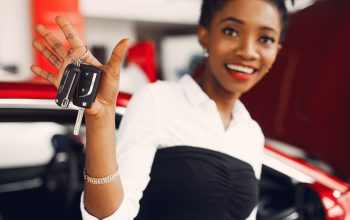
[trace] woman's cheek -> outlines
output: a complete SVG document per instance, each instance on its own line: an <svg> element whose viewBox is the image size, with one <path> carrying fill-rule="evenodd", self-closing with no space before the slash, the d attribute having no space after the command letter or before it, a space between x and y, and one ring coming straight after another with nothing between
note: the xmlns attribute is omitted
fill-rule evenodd
<svg viewBox="0 0 350 220"><path fill-rule="evenodd" d="M265 54L264 65L265 63L264 67L266 67L267 71L272 67L276 59L277 55L277 50L271 50Z"/></svg>
<svg viewBox="0 0 350 220"><path fill-rule="evenodd" d="M215 42L213 46L215 48L212 48L216 50L221 54L225 54L229 52L229 51L233 51L235 47L235 41L232 39L226 38L221 36L217 36Z"/></svg>

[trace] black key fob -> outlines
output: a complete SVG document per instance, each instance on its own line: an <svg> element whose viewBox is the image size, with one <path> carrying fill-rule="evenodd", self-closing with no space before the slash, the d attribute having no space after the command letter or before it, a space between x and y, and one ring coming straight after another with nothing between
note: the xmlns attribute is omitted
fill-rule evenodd
<svg viewBox="0 0 350 220"><path fill-rule="evenodd" d="M95 100L102 75L103 71L100 69L90 65L85 64L81 64L80 67L80 75L76 90L76 92L73 98L73 104L79 107L86 108L90 108Z"/></svg>
<svg viewBox="0 0 350 220"><path fill-rule="evenodd" d="M74 97L75 90L78 83L79 76L81 71L77 65L72 64L68 64L64 72L59 86L57 95L55 101L57 105L66 108L68 107L70 102Z"/></svg>

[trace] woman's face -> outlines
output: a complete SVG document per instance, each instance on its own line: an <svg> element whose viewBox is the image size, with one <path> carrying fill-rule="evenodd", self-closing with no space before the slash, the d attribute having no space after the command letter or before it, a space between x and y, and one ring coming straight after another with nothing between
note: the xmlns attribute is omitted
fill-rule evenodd
<svg viewBox="0 0 350 220"><path fill-rule="evenodd" d="M215 13L209 28L200 27L198 32L200 42L203 47L207 48L209 55L207 65L205 70L205 74L210 74L212 83L231 93L243 93L247 91L263 78L269 70L274 62L277 54L280 48L279 39L281 32L281 26L280 15L276 7L265 0L231 0L225 5L223 9Z"/></svg>

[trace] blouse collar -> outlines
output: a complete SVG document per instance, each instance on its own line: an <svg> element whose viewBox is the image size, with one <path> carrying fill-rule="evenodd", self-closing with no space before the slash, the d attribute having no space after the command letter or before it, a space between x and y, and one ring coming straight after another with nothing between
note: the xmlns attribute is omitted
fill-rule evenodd
<svg viewBox="0 0 350 220"><path fill-rule="evenodd" d="M194 79L190 75L186 74L179 81L182 86L184 90L186 95L191 103L195 105L200 105L204 103L209 101L213 102L213 100L209 98L209 97L202 89ZM240 100L237 100L232 110L232 113L235 119L242 118L247 119L251 119L250 115L243 104Z"/></svg>

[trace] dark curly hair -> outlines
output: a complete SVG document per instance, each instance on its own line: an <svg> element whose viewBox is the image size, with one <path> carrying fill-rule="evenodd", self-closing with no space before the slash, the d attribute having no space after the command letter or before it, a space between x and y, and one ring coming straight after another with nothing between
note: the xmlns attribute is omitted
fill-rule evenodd
<svg viewBox="0 0 350 220"><path fill-rule="evenodd" d="M221 10L222 10L225 5L229 0L203 0L201 9L201 13L199 21L199 25L203 26L208 28L213 18L215 13ZM281 20L282 28L281 36L279 40L281 43L284 39L286 34L288 23L288 11L286 7L285 0L265 0L268 2L274 5L278 10L281 16ZM292 3L294 3L294 0L292 0Z"/></svg>

